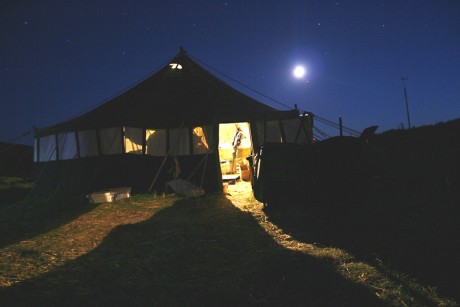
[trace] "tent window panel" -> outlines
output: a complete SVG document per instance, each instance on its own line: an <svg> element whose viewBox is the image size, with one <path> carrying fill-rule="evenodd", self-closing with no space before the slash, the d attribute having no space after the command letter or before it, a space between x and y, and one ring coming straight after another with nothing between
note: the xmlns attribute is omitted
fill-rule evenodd
<svg viewBox="0 0 460 307"><path fill-rule="evenodd" d="M99 130L99 138L100 142L101 154L105 155L118 154L122 153L121 132L120 128L105 128L107 129L103 129Z"/></svg>
<svg viewBox="0 0 460 307"><path fill-rule="evenodd" d="M151 130L147 129L146 132L146 154L154 156L166 156L167 152L167 130L165 129Z"/></svg>
<svg viewBox="0 0 460 307"><path fill-rule="evenodd" d="M205 126L203 127L199 126L193 128L193 153L196 154L204 154L212 151L212 145L210 144L212 140L212 126Z"/></svg>
<svg viewBox="0 0 460 307"><path fill-rule="evenodd" d="M58 134L58 139L59 159L62 160L73 159L77 157L78 155L76 142L75 133L73 132L70 132L66 133L62 133Z"/></svg>
<svg viewBox="0 0 460 307"><path fill-rule="evenodd" d="M39 151L39 160L40 162L44 162L56 160L56 139L55 135L47 135L49 136L41 137L39 141L40 146Z"/></svg>
<svg viewBox="0 0 460 307"><path fill-rule="evenodd" d="M177 129L170 129L169 139L170 153L173 156L191 155L190 154L190 140L188 136L189 135L188 133L189 129L187 128L179 128Z"/></svg>
<svg viewBox="0 0 460 307"><path fill-rule="evenodd" d="M139 128L124 127L124 137L125 151L126 153L135 154L142 154L142 150L143 130Z"/></svg>
<svg viewBox="0 0 460 307"><path fill-rule="evenodd" d="M99 140L101 148L101 154L106 155L110 155L119 154L123 152L121 141L121 133L120 128L107 128L99 130Z"/></svg>
<svg viewBox="0 0 460 307"><path fill-rule="evenodd" d="M265 129L264 121L258 121L256 122L257 134L256 138L257 136L258 144L260 145L264 144L265 140L264 141Z"/></svg>
<svg viewBox="0 0 460 307"><path fill-rule="evenodd" d="M266 136L266 142L271 143L280 143L282 142L282 138L280 130L279 121L267 121L266 124L266 132L265 130Z"/></svg>
<svg viewBox="0 0 460 307"><path fill-rule="evenodd" d="M80 151L80 157L84 157L95 156L99 155L97 141L96 130L87 130L85 131L79 131L78 134L79 143Z"/></svg>
<svg viewBox="0 0 460 307"><path fill-rule="evenodd" d="M297 143L306 143L306 139L303 130L298 131L301 129L301 123L300 119L290 119L288 120L283 120L282 122L287 140L285 141L288 143L293 143L298 135Z"/></svg>

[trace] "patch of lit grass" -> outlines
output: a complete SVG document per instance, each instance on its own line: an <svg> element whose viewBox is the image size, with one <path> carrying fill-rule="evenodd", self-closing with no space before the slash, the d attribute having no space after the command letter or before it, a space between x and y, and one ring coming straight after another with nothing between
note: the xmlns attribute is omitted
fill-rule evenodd
<svg viewBox="0 0 460 307"><path fill-rule="evenodd" d="M9 177L0 177L0 190L7 190L13 188L32 188L33 182L32 184L32 179L27 178Z"/></svg>
<svg viewBox="0 0 460 307"><path fill-rule="evenodd" d="M171 205L175 199L171 197L154 199L151 195L141 195L128 199L119 201L115 203L107 203L96 206L90 211L67 223L64 221L60 226L45 232L0 249L0 261L1 265L0 286L7 286L30 279L50 271L88 253L97 247L114 228L121 225L138 223L150 218L159 210ZM35 214L29 212L25 215L18 211L8 210L9 219L21 219L23 224L32 223L28 225L33 228L33 219L37 213L37 204L29 201L22 209L32 209ZM52 210L51 214L56 213L56 205L47 207L42 210Z"/></svg>

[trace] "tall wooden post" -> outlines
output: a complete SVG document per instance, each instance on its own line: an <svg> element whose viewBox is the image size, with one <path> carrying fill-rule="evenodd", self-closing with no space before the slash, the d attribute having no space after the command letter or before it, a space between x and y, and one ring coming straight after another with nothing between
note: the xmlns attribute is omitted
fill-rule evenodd
<svg viewBox="0 0 460 307"><path fill-rule="evenodd" d="M408 124L408 128L411 129L410 116L409 112L408 99L406 87L405 81L409 79L406 77L402 77L401 80L403 81L404 89L405 102L406 108L407 118Z"/></svg>
<svg viewBox="0 0 460 307"><path fill-rule="evenodd" d="M339 117L339 127L340 135L342 138L343 134L343 128L342 121L342 117Z"/></svg>

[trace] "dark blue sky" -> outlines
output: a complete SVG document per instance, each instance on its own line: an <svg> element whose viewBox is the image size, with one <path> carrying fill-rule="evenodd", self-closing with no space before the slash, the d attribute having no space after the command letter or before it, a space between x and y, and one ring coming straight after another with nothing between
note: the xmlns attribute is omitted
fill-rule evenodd
<svg viewBox="0 0 460 307"><path fill-rule="evenodd" d="M412 126L421 126L460 117L460 0L329 1L325 0L281 1L216 1L151 1L31 1L3 0L0 6L0 141L7 141L36 127L43 127L69 119L127 88L168 62L183 46L190 55L262 93L287 105L297 104L300 108L335 121L342 116L345 125L357 130L373 125L380 125L379 131L396 128L401 122L407 127L407 121L401 77L408 77L407 86ZM292 70L297 63L305 65L309 72L305 79L293 79ZM279 108L283 107L244 88L238 88L259 100ZM31 137L20 140L31 143Z"/></svg>

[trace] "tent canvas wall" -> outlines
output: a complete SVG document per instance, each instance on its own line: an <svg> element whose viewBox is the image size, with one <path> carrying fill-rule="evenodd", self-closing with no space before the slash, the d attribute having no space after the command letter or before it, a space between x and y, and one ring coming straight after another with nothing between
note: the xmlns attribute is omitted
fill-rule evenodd
<svg viewBox="0 0 460 307"><path fill-rule="evenodd" d="M46 128L36 129L35 134L34 159L37 171L35 191L45 193L60 191L74 193L84 193L115 186L131 186L133 193L147 192L156 176L152 190L163 190L167 180L171 179L171 172L178 160L182 176L204 187L206 191L220 191L222 186L218 152L220 123L244 122L250 123L252 143L256 148L266 142L311 142L311 122L308 115L299 115L298 110L280 111L245 95L231 87L204 69L182 50L179 54L160 70L126 91L101 105L78 117Z"/></svg>

